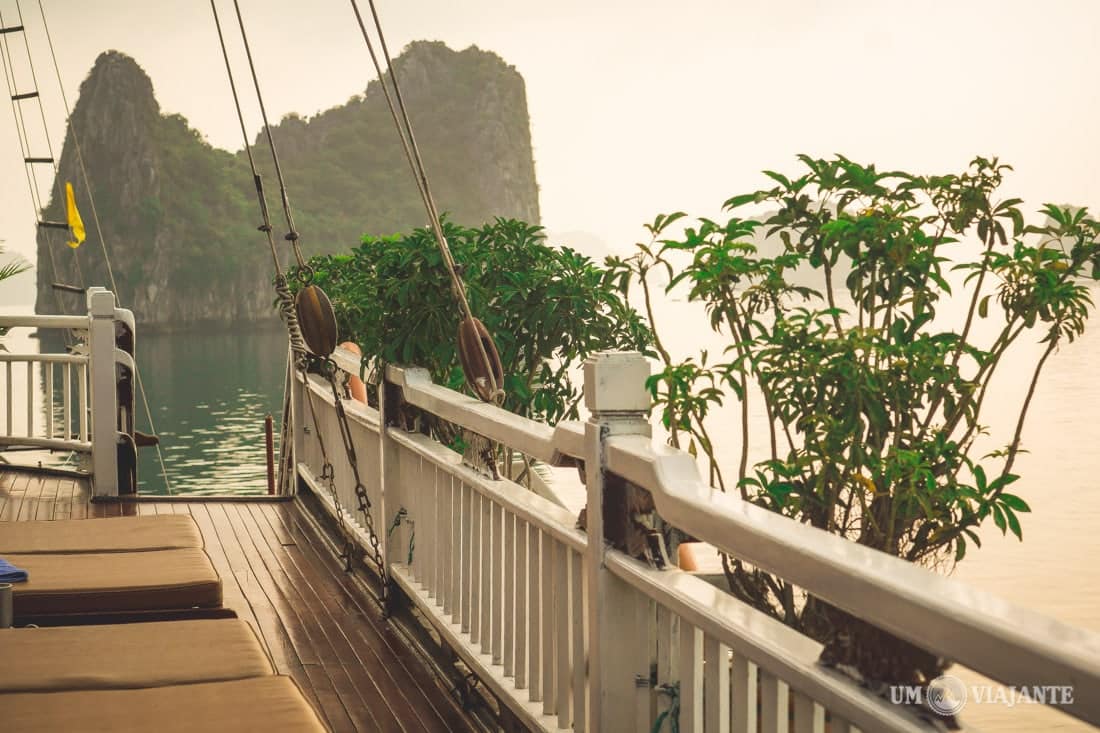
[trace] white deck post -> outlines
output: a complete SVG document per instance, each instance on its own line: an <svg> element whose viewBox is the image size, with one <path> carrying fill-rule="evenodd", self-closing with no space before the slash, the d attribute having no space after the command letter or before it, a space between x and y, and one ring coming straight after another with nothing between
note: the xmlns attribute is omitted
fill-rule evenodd
<svg viewBox="0 0 1100 733"><path fill-rule="evenodd" d="M89 361L91 378L92 434L92 463L94 496L118 496L118 408L115 357L115 297L113 293L102 288L88 288L87 299L90 319L89 336Z"/></svg>
<svg viewBox="0 0 1100 733"><path fill-rule="evenodd" d="M631 599L635 596L603 565L606 553L603 504L606 458L606 440L614 435L651 434L647 416L652 402L644 384L650 372L648 361L638 352L601 352L589 358L584 365L584 401L591 415L586 425L585 467L587 490L587 555L585 560L589 591L588 618L589 724L585 730L613 732L631 730L635 709L635 670L631 663L634 655L626 652L648 641L630 637L635 625L623 622L634 617Z"/></svg>

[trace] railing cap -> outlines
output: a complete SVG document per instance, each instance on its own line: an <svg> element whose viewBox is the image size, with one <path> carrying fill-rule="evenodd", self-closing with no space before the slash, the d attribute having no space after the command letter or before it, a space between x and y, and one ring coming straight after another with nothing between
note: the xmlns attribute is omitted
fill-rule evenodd
<svg viewBox="0 0 1100 733"><path fill-rule="evenodd" d="M96 287L88 288L87 295L89 314L94 317L107 317L114 318L115 314L115 297L113 293L102 288Z"/></svg>
<svg viewBox="0 0 1100 733"><path fill-rule="evenodd" d="M592 413L647 413L651 406L651 399L645 383L650 375L649 361L639 352L625 352L609 351L596 353L588 358L584 365L584 387L585 405Z"/></svg>

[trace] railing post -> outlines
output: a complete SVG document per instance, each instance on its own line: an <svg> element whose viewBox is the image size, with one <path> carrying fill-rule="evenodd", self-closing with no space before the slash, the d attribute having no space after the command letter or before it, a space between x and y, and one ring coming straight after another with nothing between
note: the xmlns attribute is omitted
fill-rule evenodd
<svg viewBox="0 0 1100 733"><path fill-rule="evenodd" d="M377 388L379 429L379 458L377 468L378 497L374 511L374 523L379 538L380 548L387 575L392 561L388 539L392 516L401 505L399 470L399 460L395 443L388 434L388 427L395 422L396 413L400 402L400 392L396 386L388 382L384 370Z"/></svg>
<svg viewBox="0 0 1100 733"><path fill-rule="evenodd" d="M89 334L89 365L91 377L92 435L92 463L94 496L117 496L119 492L118 461L118 402L115 359L115 295L103 288L88 288L87 299L90 319Z"/></svg>
<svg viewBox="0 0 1100 733"><path fill-rule="evenodd" d="M586 426L585 470L587 490L586 528L589 537L585 561L589 592L588 618L589 640L588 653L590 720L586 730L605 731L632 730L636 699L635 690L637 671L632 664L634 655L625 652L649 643L647 639L631 638L631 632L641 630L623 620L635 618L629 589L605 568L604 559L608 550L605 529L606 440L614 435L651 434L648 415L651 404L645 382L650 372L648 361L638 352L603 352L590 357L584 365L584 388L585 404L591 414Z"/></svg>

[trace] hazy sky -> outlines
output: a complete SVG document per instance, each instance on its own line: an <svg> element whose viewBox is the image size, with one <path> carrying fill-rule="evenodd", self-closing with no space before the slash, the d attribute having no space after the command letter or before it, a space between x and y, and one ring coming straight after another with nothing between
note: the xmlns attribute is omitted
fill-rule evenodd
<svg viewBox="0 0 1100 733"><path fill-rule="evenodd" d="M525 76L544 223L552 231L590 231L617 249L641 237L641 223L674 208L710 215L728 195L764 184L760 169L793 170L796 153L841 153L885 167L929 171L961 168L974 154L999 155L1017 168L1006 189L1038 207L1045 200L1100 206L1100 148L1095 137L1100 108L1100 2L1089 0L931 2L860 0L757 2L492 1L377 0L394 51L414 39L439 39L460 50L471 44L495 51ZM70 101L100 50L115 48L134 56L150 75L163 109L183 114L216 145L238 150L240 142L208 4L203 1L44 0ZM311 115L362 91L373 74L348 1L240 0L255 49L270 112L277 118L290 111ZM0 236L11 250L32 253L33 227L10 110L0 109ZM40 32L37 0L21 0L55 145L59 145L63 114ZM15 10L15 0L0 0L6 22ZM255 108L248 110L253 133L260 128ZM232 3L218 0L224 15L232 13Z"/></svg>

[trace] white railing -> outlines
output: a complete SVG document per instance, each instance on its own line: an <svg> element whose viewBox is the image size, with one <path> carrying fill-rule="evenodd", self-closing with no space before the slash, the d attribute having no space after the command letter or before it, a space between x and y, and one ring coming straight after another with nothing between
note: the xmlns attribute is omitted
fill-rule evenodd
<svg viewBox="0 0 1100 733"><path fill-rule="evenodd" d="M118 453L120 413L117 386L119 369L133 370L133 356L116 348L116 321L133 331L133 314L116 308L114 294L100 288L88 288L88 315L0 315L0 329L24 328L69 331L75 336L75 344L65 353L0 353L0 377L3 381L4 419L0 447L27 447L91 454L91 473L95 495L118 495Z"/></svg>
<svg viewBox="0 0 1100 733"><path fill-rule="evenodd" d="M691 455L651 442L647 420L646 361L637 355L606 354L586 364L586 403L593 416L586 422L549 426L519 417L434 384L422 370L389 367L378 401L382 411L345 399L361 473L383 541L389 574L491 691L528 728L543 730L645 731L677 701L680 731L756 732L927 731L934 729L907 709L864 690L847 677L817 664L821 645L743 603L704 580L674 568L658 570L602 543L589 543L571 513L506 479L494 480L463 464L460 456L427 435L396 428L394 398L548 464L583 461L588 487L587 532L603 536L603 490L608 479L621 478L651 493L662 519L863 619L1007 685L1073 686L1073 703L1059 709L1093 724L1100 724L1100 635L1061 624L939 575L793 521L711 489L701 481ZM295 453L300 477L334 510L321 470L317 431L325 440L344 517L362 543L367 542L342 447L330 387L319 378L295 381ZM358 357L338 351L335 361L348 373L358 372ZM407 517L388 537L384 534L401 509ZM317 426L304 398L312 392Z"/></svg>

